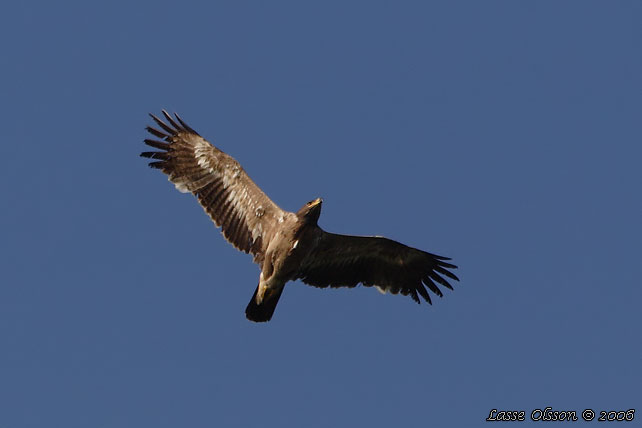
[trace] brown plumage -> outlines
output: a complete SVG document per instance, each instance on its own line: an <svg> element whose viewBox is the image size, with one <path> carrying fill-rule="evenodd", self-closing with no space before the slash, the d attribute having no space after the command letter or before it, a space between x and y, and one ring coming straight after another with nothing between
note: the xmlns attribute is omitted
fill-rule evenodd
<svg viewBox="0 0 642 428"><path fill-rule="evenodd" d="M455 265L446 262L447 258L422 251L382 237L366 237L341 235L325 232L317 224L323 202L320 198L307 203L296 213L281 210L250 178L237 161L208 142L176 115L175 119L163 110L167 123L151 114L159 128L147 127L147 131L158 139L145 139L145 144L160 151L144 152L140 155L154 160L149 165L164 172L180 191L193 193L215 224L220 227L225 238L239 250L252 254L261 271L258 285L246 309L247 319L259 322L271 319L286 282L297 279L316 287L354 287L360 284L377 287L380 291L408 295L419 304L419 297L432 304L427 288L437 296L444 296L436 284L452 289L447 279L459 280L449 269L456 269Z"/></svg>

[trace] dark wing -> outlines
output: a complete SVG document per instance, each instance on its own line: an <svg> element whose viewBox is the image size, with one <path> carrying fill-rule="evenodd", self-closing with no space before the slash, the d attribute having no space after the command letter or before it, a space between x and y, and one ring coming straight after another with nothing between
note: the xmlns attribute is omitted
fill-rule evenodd
<svg viewBox="0 0 642 428"><path fill-rule="evenodd" d="M323 231L317 246L303 262L296 277L309 285L320 287L354 287L360 283L366 286L374 286L383 292L399 293L411 296L418 304L420 294L428 303L432 303L426 287L439 297L444 296L435 283L439 284L452 290L452 287L444 277L459 281L457 277L447 269L456 269L455 265L445 262L450 259L422 251L383 237L371 237L351 236L328 233Z"/></svg>
<svg viewBox="0 0 642 428"><path fill-rule="evenodd" d="M157 160L149 163L150 167L159 169L166 174L180 192L192 192L216 225L220 226L226 239L241 251L252 253L257 263L262 263L264 253L278 222L290 214L280 208L254 183L235 159L216 148L204 139L176 115L174 120L167 112L163 111L167 124L154 115L150 115L161 129L146 127L147 131L159 139L145 139L145 144L161 151L140 153L144 157Z"/></svg>

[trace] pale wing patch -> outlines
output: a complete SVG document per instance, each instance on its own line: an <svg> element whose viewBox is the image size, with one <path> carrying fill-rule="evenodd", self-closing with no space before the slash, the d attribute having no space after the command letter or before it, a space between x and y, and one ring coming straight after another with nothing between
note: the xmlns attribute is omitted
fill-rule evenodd
<svg viewBox="0 0 642 428"><path fill-rule="evenodd" d="M258 222L254 228L252 230L252 239L254 243L259 237L262 237L263 230L262 225L262 223Z"/></svg>
<svg viewBox="0 0 642 428"><path fill-rule="evenodd" d="M174 184L176 189L182 193L189 193L191 192L184 182L183 181L179 181L175 179L171 176L170 177L169 175L168 180Z"/></svg>

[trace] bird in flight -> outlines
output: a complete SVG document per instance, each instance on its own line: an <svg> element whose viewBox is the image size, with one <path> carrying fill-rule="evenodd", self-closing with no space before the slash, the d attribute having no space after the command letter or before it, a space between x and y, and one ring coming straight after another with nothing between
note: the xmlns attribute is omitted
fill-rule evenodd
<svg viewBox="0 0 642 428"><path fill-rule="evenodd" d="M180 192L192 193L228 241L239 250L251 254L261 270L257 287L245 311L247 319L257 322L265 322L271 319L286 283L297 279L316 287L355 287L359 284L376 288L383 293L408 295L419 304L421 296L427 303L432 304L428 290L440 297L444 296L436 284L453 289L447 279L460 280L450 270L458 268L444 257L413 248L387 238L375 236L353 236L330 233L323 230L317 224L321 211L322 199L318 198L304 204L296 213L283 210L270 199L252 180L237 161L208 142L189 126L177 115L171 116L163 110L164 121L150 113L158 128L149 126L145 129L157 139L144 139L145 144L159 151L141 152L142 157L152 159L148 166L161 170Z"/></svg>

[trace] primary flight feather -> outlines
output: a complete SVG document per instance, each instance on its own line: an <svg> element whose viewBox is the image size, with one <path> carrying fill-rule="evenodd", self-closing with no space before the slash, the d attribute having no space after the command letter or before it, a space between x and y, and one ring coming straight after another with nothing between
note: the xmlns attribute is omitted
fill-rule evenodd
<svg viewBox="0 0 642 428"><path fill-rule="evenodd" d="M176 113L174 118L163 110L164 121L154 115L150 115L158 127L147 126L147 131L157 139L144 139L145 144L160 151L142 152L141 156L152 159L149 165L164 172L180 191L193 193L215 224L220 227L225 238L239 250L252 254L261 271L258 285L246 309L246 318L256 322L265 322L271 319L285 285L288 281L300 279L305 283L317 287L354 287L358 285L373 286L383 292L408 295L419 304L421 298L432 304L428 290L442 298L442 293L437 284L452 289L448 279L459 280L451 271L457 267L447 262L448 258L425 252L386 238L341 235L326 232L317 225L321 210L322 200L318 198L307 203L296 213L285 211L277 205L255 184L236 160L212 145L191 128Z"/></svg>

